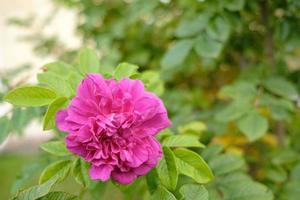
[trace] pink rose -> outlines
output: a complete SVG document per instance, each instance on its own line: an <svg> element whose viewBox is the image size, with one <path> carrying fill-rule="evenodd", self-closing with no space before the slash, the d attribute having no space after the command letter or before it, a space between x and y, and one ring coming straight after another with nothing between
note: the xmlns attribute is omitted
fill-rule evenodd
<svg viewBox="0 0 300 200"><path fill-rule="evenodd" d="M111 177L116 181L123 184L128 184L135 180L138 176L146 174L155 166L162 155L161 144L156 140L155 135L171 124L162 101L158 97L152 93L145 91L143 84L140 80L133 80L126 78L119 81L112 79L105 80L100 74L89 74L80 84L77 90L77 94L72 100L68 108L61 110L57 113L56 120L58 128L62 131L68 132L66 142L68 150L84 158L87 162L91 163L90 175L93 180L99 180L106 181Z"/></svg>

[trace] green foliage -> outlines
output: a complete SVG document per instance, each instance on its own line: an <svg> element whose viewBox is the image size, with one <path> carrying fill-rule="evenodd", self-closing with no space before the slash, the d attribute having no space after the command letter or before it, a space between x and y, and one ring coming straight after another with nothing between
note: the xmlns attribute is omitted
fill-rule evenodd
<svg viewBox="0 0 300 200"><path fill-rule="evenodd" d="M20 87L8 92L4 98L4 100L11 103L16 106L32 106L36 107L40 106L49 105L56 97L56 93L53 91L45 87L35 86L29 86L25 87Z"/></svg>
<svg viewBox="0 0 300 200"><path fill-rule="evenodd" d="M71 155L69 151L66 149L66 145L65 142L61 141L49 141L51 142L44 143L40 146L43 150L47 152L56 156L66 156Z"/></svg>
<svg viewBox="0 0 300 200"><path fill-rule="evenodd" d="M26 65L0 75L4 90L0 89L0 98L12 88L17 88L5 96L6 100L18 106L39 106L50 105L44 119L44 129L53 129L56 112L75 95L78 83L89 72L99 73L108 78L114 77L119 80L124 77L140 79L144 82L146 89L155 93L161 97L166 106L173 125L156 136L166 151L159 166L151 171L144 180L140 180L131 187L134 192L139 194L139 199L182 199L212 199L216 200L237 199L249 200L254 199L267 199L291 200L299 198L299 138L300 115L299 110L299 68L300 42L299 0L251 1L240 0L180 1L118 1L70 0L55 0L57 8L71 9L78 17L76 31L84 46L93 46L96 50L85 48L77 55L78 49L70 49L54 35L49 36L32 28L36 20L33 15L22 19L13 18L10 23L25 29L28 33L26 40L30 41L38 55L53 56L63 61L51 63L43 67L43 72L38 75L39 85L56 94L50 97L44 93L18 92L19 84L14 85L12 79L19 73L29 69ZM0 142L4 141L8 134L21 134L28 123L35 118L41 119L46 110L40 109L14 108L0 119ZM104 190L101 184L89 183L86 172L87 164L71 155L64 154L66 150L58 150L64 143L60 143L57 147L47 151L58 156L67 156L73 159L71 174L87 193L99 189ZM130 190L122 190L127 199L134 199ZM180 175L176 179L177 183L174 187L175 167ZM46 28L52 17L44 22ZM57 138L61 141L61 134L57 134ZM129 62L121 64L115 68L119 62ZM173 153L176 161L174 167ZM100 199L99 194L94 199ZM48 16L55 16L52 12ZM42 192L39 197L47 193Z"/></svg>
<svg viewBox="0 0 300 200"><path fill-rule="evenodd" d="M175 155L169 148L165 147L163 149L164 156L160 161L157 166L157 170L158 176L162 184L163 185L167 188L171 190L175 190L177 185L178 176L178 172L176 164Z"/></svg>
<svg viewBox="0 0 300 200"><path fill-rule="evenodd" d="M210 182L213 178L213 175L209 167L203 159L196 153L192 151L185 149L177 149L174 151L176 158L176 165L177 163L179 173L183 174L190 177L196 181L196 182L201 184Z"/></svg>

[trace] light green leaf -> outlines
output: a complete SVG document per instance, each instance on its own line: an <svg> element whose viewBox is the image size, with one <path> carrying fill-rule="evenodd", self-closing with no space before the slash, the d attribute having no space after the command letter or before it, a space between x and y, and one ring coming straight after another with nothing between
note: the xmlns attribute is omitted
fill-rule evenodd
<svg viewBox="0 0 300 200"><path fill-rule="evenodd" d="M116 68L114 72L114 75L113 75L116 80L119 80L123 78L128 77L128 78L132 76L137 74L138 72L138 66L136 65L131 64L127 63L123 63L119 64Z"/></svg>
<svg viewBox="0 0 300 200"><path fill-rule="evenodd" d="M186 149L176 149L174 151L176 158L176 162L179 172L180 173L190 177L196 181L196 182L201 183L201 184L210 182L213 178L213 176L212 172L209 167L206 163L201 157L201 156L194 152Z"/></svg>
<svg viewBox="0 0 300 200"><path fill-rule="evenodd" d="M273 200L273 195L271 191L265 186L259 183L252 181L240 181L230 184L228 184L225 192L224 199L225 200Z"/></svg>
<svg viewBox="0 0 300 200"><path fill-rule="evenodd" d="M1 117L0 120L0 144L4 141L9 134L10 129L9 126L10 122L8 118L5 116L3 117Z"/></svg>
<svg viewBox="0 0 300 200"><path fill-rule="evenodd" d="M164 92L164 84L160 77L159 73L155 71L153 71L147 70L149 71L144 71L144 72L140 74L140 78L143 82L148 91L154 92L154 93L158 95L162 95Z"/></svg>
<svg viewBox="0 0 300 200"><path fill-rule="evenodd" d="M61 160L56 162L55 162L51 164L47 167L44 170L40 176L39 180L39 184L42 184L46 182L55 176L59 176L60 179L58 181L60 182L64 180L67 176L70 170L71 166L71 161L69 160Z"/></svg>
<svg viewBox="0 0 300 200"><path fill-rule="evenodd" d="M178 127L178 130L180 134L187 134L197 136L201 136L203 131L207 130L207 128L205 124L203 122L199 121L194 121L187 123Z"/></svg>
<svg viewBox="0 0 300 200"><path fill-rule="evenodd" d="M34 107L37 106L42 106L50 104L56 97L56 93L50 89L45 87L35 86L23 86L25 87L20 87L13 90L12 90L5 95L4 100L16 106L30 106Z"/></svg>
<svg viewBox="0 0 300 200"><path fill-rule="evenodd" d="M240 157L235 155L227 154L224 154L213 157L209 162L209 165L213 171L215 175L220 176L218 175L222 175L233 172L234 171L244 169L245 165L245 161Z"/></svg>
<svg viewBox="0 0 300 200"><path fill-rule="evenodd" d="M33 186L25 190L19 191L16 196L11 199L12 200L35 200L39 198L44 196L49 193L51 189L60 179L59 175L57 175L52 178L44 183L39 185Z"/></svg>
<svg viewBox="0 0 300 200"><path fill-rule="evenodd" d="M45 151L51 154L58 156L64 156L73 155L66 149L66 145L64 141L49 141L51 142L44 143L39 146Z"/></svg>
<svg viewBox="0 0 300 200"><path fill-rule="evenodd" d="M89 166L88 163L83 160L79 158L78 158L73 162L72 169L72 174L77 182L83 186L84 187L88 187L90 184L90 179L88 174L88 170Z"/></svg>
<svg viewBox="0 0 300 200"><path fill-rule="evenodd" d="M195 49L198 55L207 58L217 58L220 54L223 47L223 45L222 43L218 41L213 39L206 34L202 33L204 34L199 35L196 40Z"/></svg>
<svg viewBox="0 0 300 200"><path fill-rule="evenodd" d="M179 190L182 195L184 199L185 200L207 200L209 199L208 192L205 188L204 186L196 184L185 184Z"/></svg>
<svg viewBox="0 0 300 200"><path fill-rule="evenodd" d="M204 12L202 13L201 13L197 16L191 19L185 19L181 21L177 28L175 32L175 35L179 37L187 37L194 36L205 28L212 14L211 12Z"/></svg>
<svg viewBox="0 0 300 200"><path fill-rule="evenodd" d="M152 196L151 195L151 200L177 200L175 196L165 188L163 186L159 186Z"/></svg>
<svg viewBox="0 0 300 200"><path fill-rule="evenodd" d="M238 11L243 9L245 2L245 0L223 0L221 1L224 7L231 11Z"/></svg>
<svg viewBox="0 0 300 200"><path fill-rule="evenodd" d="M55 74L51 72L47 72L47 73L38 74L37 78L39 82L39 83L44 84L55 91L59 96L63 96L67 97L71 96L73 92L69 82L62 77Z"/></svg>
<svg viewBox="0 0 300 200"><path fill-rule="evenodd" d="M252 112L241 118L237 123L238 127L247 137L251 142L260 138L265 134L268 129L268 123L267 119L260 115L260 114L256 112Z"/></svg>
<svg viewBox="0 0 300 200"><path fill-rule="evenodd" d="M38 200L78 200L80 199L76 196L65 192L51 192L41 198Z"/></svg>
<svg viewBox="0 0 300 200"><path fill-rule="evenodd" d="M43 73L47 73L49 72L61 77L64 78L66 74L67 74L72 70L72 66L69 65L69 64L59 61L55 62L49 63L45 65L44 66L43 68L45 72Z"/></svg>
<svg viewBox="0 0 300 200"><path fill-rule="evenodd" d="M161 61L161 64L163 68L168 69L179 66L182 64L189 53L193 46L193 40L185 39L187 40L181 40L175 43L174 46L171 47L163 57Z"/></svg>
<svg viewBox="0 0 300 200"><path fill-rule="evenodd" d="M176 165L175 157L173 152L168 148L167 147L163 147L163 151L164 155L162 159L160 161L157 166L157 170L158 176L162 184L167 188L171 190L175 190L176 188L178 177L178 173Z"/></svg>
<svg viewBox="0 0 300 200"><path fill-rule="evenodd" d="M264 82L264 86L270 91L275 94L292 100L296 99L299 95L296 88L295 87L292 83L283 78L279 77L270 77Z"/></svg>
<svg viewBox="0 0 300 200"><path fill-rule="evenodd" d="M223 98L230 98L237 99L246 98L251 100L254 99L257 94L257 91L255 85L251 83L243 81L239 81L233 84L224 86L219 93L219 96Z"/></svg>
<svg viewBox="0 0 300 200"><path fill-rule="evenodd" d="M172 135L165 138L162 143L163 146L172 147L199 147L204 148L205 146L205 145L199 142L199 138L198 136L188 135Z"/></svg>
<svg viewBox="0 0 300 200"><path fill-rule="evenodd" d="M99 72L100 68L100 62L96 53L94 50L87 48L83 48L85 49L80 50L78 57L78 67L81 72L85 74L88 73L95 73Z"/></svg>
<svg viewBox="0 0 300 200"><path fill-rule="evenodd" d="M248 101L241 101L238 99L237 99L227 106L222 110L216 114L216 120L220 122L227 122L239 119L240 118L250 111L252 108L252 106L250 102Z"/></svg>
<svg viewBox="0 0 300 200"><path fill-rule="evenodd" d="M60 97L52 102L49 106L43 120L43 130L47 130L51 129L55 127L55 120L56 114L59 109L64 108L67 104L68 99L65 97Z"/></svg>

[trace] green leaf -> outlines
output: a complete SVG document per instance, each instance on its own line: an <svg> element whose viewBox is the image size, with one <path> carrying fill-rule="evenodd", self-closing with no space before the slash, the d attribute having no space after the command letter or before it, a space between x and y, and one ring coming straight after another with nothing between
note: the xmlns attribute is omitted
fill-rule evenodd
<svg viewBox="0 0 300 200"><path fill-rule="evenodd" d="M206 187L196 184L185 184L179 190L182 195L184 199L185 200L207 200L209 199L208 192L205 188Z"/></svg>
<svg viewBox="0 0 300 200"><path fill-rule="evenodd" d="M198 121L194 121L187 123L178 127L178 130L180 134L187 134L197 136L201 136L203 131L207 130L207 129L206 125L202 122Z"/></svg>
<svg viewBox="0 0 300 200"><path fill-rule="evenodd" d="M246 98L251 100L255 98L257 94L256 86L254 84L247 82L243 81L239 81L233 84L224 86L219 93L219 96L223 98L230 98L237 99Z"/></svg>
<svg viewBox="0 0 300 200"><path fill-rule="evenodd" d="M205 146L205 145L199 142L199 138L198 136L188 135L172 135L165 138L162 143L163 146L172 147L199 147L204 148Z"/></svg>
<svg viewBox="0 0 300 200"><path fill-rule="evenodd" d="M239 181L239 182L228 184L226 189L225 194L224 200L273 200L273 195L271 191L265 186L259 183L252 181Z"/></svg>
<svg viewBox="0 0 300 200"><path fill-rule="evenodd" d="M24 87L20 87L13 90L9 92L5 95L4 100L16 106L34 106L32 107L38 106L42 106L50 104L56 97L56 93L50 89L45 87L35 86L26 86Z"/></svg>
<svg viewBox="0 0 300 200"><path fill-rule="evenodd" d="M277 95L293 100L295 100L299 95L294 85L290 82L283 78L279 77L270 77L264 82L264 86L271 92Z"/></svg>
<svg viewBox="0 0 300 200"><path fill-rule="evenodd" d="M64 156L73 155L66 149L66 145L64 141L51 141L40 145L41 148L45 151L51 154L58 156Z"/></svg>
<svg viewBox="0 0 300 200"><path fill-rule="evenodd" d="M127 63L123 63L119 64L116 68L114 72L114 75L113 75L116 80L121 80L123 78L128 77L128 78L132 76L137 74L138 72L138 66L136 65L131 64Z"/></svg>
<svg viewBox="0 0 300 200"><path fill-rule="evenodd" d="M186 149L176 149L174 151L176 158L176 162L179 172L180 173L190 177L196 181L196 182L201 184L210 182L213 178L213 176L212 172L209 167L206 163L201 157L201 156L194 152Z"/></svg>
<svg viewBox="0 0 300 200"><path fill-rule="evenodd" d="M239 11L243 9L245 2L245 0L223 0L221 1L224 7L231 11Z"/></svg>
<svg viewBox="0 0 300 200"><path fill-rule="evenodd" d="M10 129L9 126L10 122L8 118L5 116L3 117L1 117L0 120L0 144L4 141L9 134Z"/></svg>
<svg viewBox="0 0 300 200"><path fill-rule="evenodd" d="M57 111L66 106L68 99L65 97L60 97L53 101L49 106L43 120L43 130L47 130L51 129L55 127L55 119Z"/></svg>
<svg viewBox="0 0 300 200"><path fill-rule="evenodd" d="M69 160L61 160L56 162L55 162L51 164L47 167L44 170L41 175L39 179L39 184L42 184L46 182L55 176L59 175L60 179L58 180L59 182L64 180L67 176L70 170L71 165L71 161Z"/></svg>
<svg viewBox="0 0 300 200"><path fill-rule="evenodd" d="M56 184L60 178L57 174L56 176L42 184L34 186L31 187L25 190L19 191L16 196L11 199L12 200L35 200L39 198L44 196L49 193L54 184Z"/></svg>
<svg viewBox="0 0 300 200"><path fill-rule="evenodd" d="M146 179L146 180L149 192L151 193L149 194L153 194L156 190L158 186L158 181L157 177L158 177L156 168L153 168L148 174L147 172Z"/></svg>
<svg viewBox="0 0 300 200"><path fill-rule="evenodd" d="M252 108L252 106L250 102L248 101L241 101L238 99L237 99L227 106L222 110L216 114L216 120L220 122L228 122L239 119L240 118L250 111Z"/></svg>
<svg viewBox="0 0 300 200"><path fill-rule="evenodd" d="M202 13L201 13L197 16L191 19L185 19L181 21L177 28L175 32L175 35L179 37L187 37L194 36L205 28L208 22L212 15L212 13L210 12L204 12Z"/></svg>
<svg viewBox="0 0 300 200"><path fill-rule="evenodd" d="M159 186L152 196L151 195L151 200L177 200L175 196L165 188L163 186Z"/></svg>
<svg viewBox="0 0 300 200"><path fill-rule="evenodd" d="M78 158L73 162L72 169L72 174L77 182L78 183L82 185L84 187L88 187L90 184L90 179L88 174L88 170L89 166L88 163L83 160L79 158Z"/></svg>
<svg viewBox="0 0 300 200"><path fill-rule="evenodd" d="M148 91L154 92L154 93L158 95L162 95L164 92L164 84L160 77L159 73L155 71L153 71L147 70L149 71L144 71L144 72L140 74L140 78L143 82Z"/></svg>
<svg viewBox="0 0 300 200"><path fill-rule="evenodd" d="M260 114L256 112L252 112L241 118L237 123L238 127L247 137L250 141L253 141L258 139L265 135L268 129L268 123L267 119L260 115Z"/></svg>
<svg viewBox="0 0 300 200"><path fill-rule="evenodd" d="M244 169L245 165L245 164L244 160L240 157L235 155L227 154L223 154L212 158L209 162L209 165L213 171L216 176L222 175L233 172L234 171Z"/></svg>
<svg viewBox="0 0 300 200"><path fill-rule="evenodd" d="M185 59L189 53L193 46L193 40L185 39L187 40L181 40L175 43L175 45L170 48L163 57L161 61L161 64L163 68L168 69L182 65Z"/></svg>
<svg viewBox="0 0 300 200"><path fill-rule="evenodd" d="M37 78L39 82L40 83L45 85L52 89L60 96L64 96L68 97L72 95L73 92L69 82L60 76L58 76L50 72L45 73L39 74L38 74Z"/></svg>
<svg viewBox="0 0 300 200"><path fill-rule="evenodd" d="M157 170L158 176L162 184L167 188L171 190L175 190L176 188L178 177L178 173L176 165L175 157L173 152L168 148L167 147L163 147L163 151L164 155L162 159L160 161L157 166Z"/></svg>
<svg viewBox="0 0 300 200"><path fill-rule="evenodd" d="M231 27L229 23L224 17L218 16L211 21L213 22L210 22L208 27L207 30L207 34L208 34L210 38L220 41L225 41L228 39L231 29Z"/></svg>
<svg viewBox="0 0 300 200"><path fill-rule="evenodd" d="M207 58L217 58L220 54L223 47L223 45L222 43L218 41L213 39L206 34L202 34L197 37L195 45L195 49L198 55Z"/></svg>
<svg viewBox="0 0 300 200"><path fill-rule="evenodd" d="M51 192L46 195L38 199L41 200L78 200L80 199L76 196L65 192Z"/></svg>
<svg viewBox="0 0 300 200"><path fill-rule="evenodd" d="M83 48L85 49L80 50L78 57L78 67L81 72L85 74L88 73L96 73L100 71L100 62L96 53L94 50L87 48Z"/></svg>

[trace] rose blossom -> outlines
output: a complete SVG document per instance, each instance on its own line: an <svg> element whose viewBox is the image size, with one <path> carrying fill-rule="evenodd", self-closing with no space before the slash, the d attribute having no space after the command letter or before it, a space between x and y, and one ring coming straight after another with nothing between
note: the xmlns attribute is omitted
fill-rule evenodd
<svg viewBox="0 0 300 200"><path fill-rule="evenodd" d="M86 78L82 80L77 90L77 94L72 100L68 108L60 110L57 114L56 119L58 128L62 131L68 132L66 142L68 150L82 157L92 165L89 172L92 179L106 181L111 177L116 181L123 184L129 184L139 176L145 174L155 166L162 155L160 143L156 140L155 135L160 131L170 125L166 110L162 102L157 96L152 93L145 91L143 84L140 80L133 80L126 78L119 81L112 79L104 79L100 74L89 74Z"/></svg>

